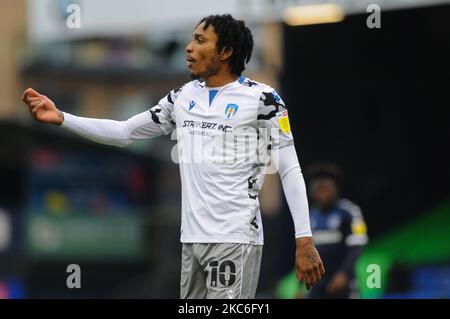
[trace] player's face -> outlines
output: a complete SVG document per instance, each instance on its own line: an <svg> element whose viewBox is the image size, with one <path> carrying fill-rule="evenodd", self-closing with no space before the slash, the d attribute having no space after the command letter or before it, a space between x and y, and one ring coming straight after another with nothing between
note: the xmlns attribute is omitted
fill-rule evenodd
<svg viewBox="0 0 450 319"><path fill-rule="evenodd" d="M326 208L334 202L337 197L337 188L335 182L330 178L316 178L311 184L311 196L313 200L319 207Z"/></svg>
<svg viewBox="0 0 450 319"><path fill-rule="evenodd" d="M209 25L204 31L204 22L197 26L192 36L192 39L186 47L186 57L187 65L190 70L191 77L195 79L200 78L206 79L210 76L217 74L220 69L221 65L220 57L217 51L217 47L216 47L218 38L213 26Z"/></svg>

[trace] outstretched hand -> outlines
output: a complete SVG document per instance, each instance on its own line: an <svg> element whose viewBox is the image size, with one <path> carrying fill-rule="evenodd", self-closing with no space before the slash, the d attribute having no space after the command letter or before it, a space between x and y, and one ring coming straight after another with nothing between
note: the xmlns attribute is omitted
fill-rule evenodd
<svg viewBox="0 0 450 319"><path fill-rule="evenodd" d="M22 101L28 106L31 117L36 120L40 122L58 125L62 124L64 120L64 117L61 111L56 108L55 103L46 96L39 93L31 88L26 89L22 96Z"/></svg>

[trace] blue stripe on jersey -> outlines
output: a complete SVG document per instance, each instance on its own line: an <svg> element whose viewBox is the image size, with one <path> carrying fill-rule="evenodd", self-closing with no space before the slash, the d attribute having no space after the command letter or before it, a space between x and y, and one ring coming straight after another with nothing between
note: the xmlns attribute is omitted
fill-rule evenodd
<svg viewBox="0 0 450 319"><path fill-rule="evenodd" d="M214 98L218 92L218 90L210 90L209 93L209 106L211 106L211 104Z"/></svg>
<svg viewBox="0 0 450 319"><path fill-rule="evenodd" d="M241 85L244 81L245 79L245 77L244 76L241 76L238 81Z"/></svg>

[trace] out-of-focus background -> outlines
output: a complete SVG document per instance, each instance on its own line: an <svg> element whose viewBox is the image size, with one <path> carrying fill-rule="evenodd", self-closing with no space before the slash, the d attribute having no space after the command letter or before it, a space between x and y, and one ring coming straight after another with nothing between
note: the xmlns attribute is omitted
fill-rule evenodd
<svg viewBox="0 0 450 319"><path fill-rule="evenodd" d="M345 172L343 195L362 207L370 239L356 265L361 298L450 298L450 171L449 167L450 1L414 0L341 0L327 1L241 0L237 1L179 0L152 1L144 0L1 0L0 8L0 298L116 298L178 298L180 271L180 185L178 167L171 160L170 153L175 142L166 137L140 142L122 150L88 142L59 128L33 122L20 98L24 89L32 87L52 98L61 110L83 116L123 120L149 108L170 90L189 80L184 59L184 48L200 18L214 13L230 13L250 24L255 40L254 55L244 75L274 86L286 102L302 167L323 160L336 162ZM294 263L293 225L277 176L269 176L261 197L265 239L264 253L257 297L274 298L295 298L296 283L289 279ZM79 264L82 272L82 289L67 289L68 264ZM381 11L381 28L368 28L369 4L377 4ZM373 263L381 268L381 286L373 288L366 284ZM310 5L308 19L296 19L292 6ZM330 14L311 5L335 4Z"/></svg>

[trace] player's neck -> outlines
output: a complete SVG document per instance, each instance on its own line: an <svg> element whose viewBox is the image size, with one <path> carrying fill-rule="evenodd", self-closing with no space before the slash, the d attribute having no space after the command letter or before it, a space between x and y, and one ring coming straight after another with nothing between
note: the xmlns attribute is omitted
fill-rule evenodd
<svg viewBox="0 0 450 319"><path fill-rule="evenodd" d="M212 88L217 87L221 87L225 85L233 82L236 81L239 77L230 73L228 70L222 70L217 73L205 79L206 85L208 87Z"/></svg>

